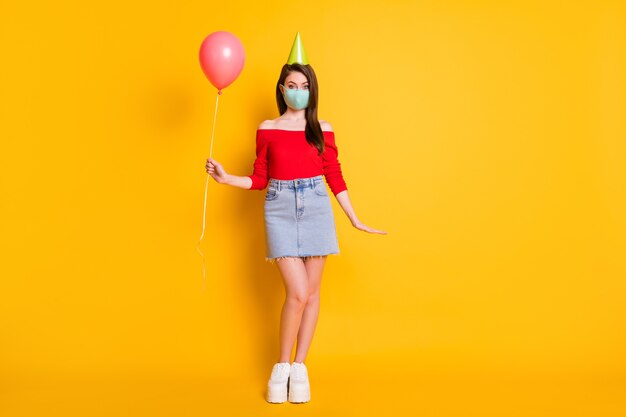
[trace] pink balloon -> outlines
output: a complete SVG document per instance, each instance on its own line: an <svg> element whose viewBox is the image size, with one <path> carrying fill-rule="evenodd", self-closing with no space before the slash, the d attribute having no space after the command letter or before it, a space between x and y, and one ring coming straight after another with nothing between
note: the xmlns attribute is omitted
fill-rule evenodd
<svg viewBox="0 0 626 417"><path fill-rule="evenodd" d="M245 59L245 52L242 44L238 38L232 33L225 31L216 31L207 36L201 44L199 55L200 62L203 72L210 82L219 90L217 94L221 94L221 90L231 84L239 75L242 71Z"/></svg>

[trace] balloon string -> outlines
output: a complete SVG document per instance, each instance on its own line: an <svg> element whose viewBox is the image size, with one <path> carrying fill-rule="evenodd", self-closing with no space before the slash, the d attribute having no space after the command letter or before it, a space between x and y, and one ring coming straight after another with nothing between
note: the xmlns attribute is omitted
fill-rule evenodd
<svg viewBox="0 0 626 417"><path fill-rule="evenodd" d="M206 218L207 196L209 180L211 176L207 173L206 181L205 185L204 202L204 206L202 222L202 232L197 245L197 249L202 257L202 263L203 279L202 292L205 288L206 278L206 260L205 256L200 247L201 242L204 236L206 225ZM210 152L209 157L212 158L213 139L214 139L215 128L217 112L218 108L220 91L216 96L216 101L214 115L212 132L210 146Z"/></svg>

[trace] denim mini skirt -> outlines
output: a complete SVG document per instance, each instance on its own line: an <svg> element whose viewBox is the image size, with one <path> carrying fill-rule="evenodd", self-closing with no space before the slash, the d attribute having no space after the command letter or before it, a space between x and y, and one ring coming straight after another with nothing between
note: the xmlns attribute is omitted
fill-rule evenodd
<svg viewBox="0 0 626 417"><path fill-rule="evenodd" d="M265 259L272 263L278 258L285 257L301 257L306 258L315 256L338 255L339 249L334 217L332 209L330 197L323 179L323 174L313 177L299 178L291 180L281 180L270 178L265 196L264 207L264 215L267 250Z"/></svg>

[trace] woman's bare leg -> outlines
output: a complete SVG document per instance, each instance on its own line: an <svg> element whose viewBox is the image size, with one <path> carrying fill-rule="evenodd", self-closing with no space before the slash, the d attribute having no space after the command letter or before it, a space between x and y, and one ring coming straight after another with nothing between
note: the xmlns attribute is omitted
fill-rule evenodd
<svg viewBox="0 0 626 417"><path fill-rule="evenodd" d="M285 285L286 295L281 314L280 333L280 355L279 362L290 362L291 353L295 342L302 317L309 295L307 272L303 259L296 257L280 258L276 261Z"/></svg>
<svg viewBox="0 0 626 417"><path fill-rule="evenodd" d="M327 256L322 257L312 257L305 260L305 267L307 272L308 282L308 289L309 293L306 305L302 317L297 337L297 347L294 362L304 362L311 344L319 314L320 306L320 291L322 274Z"/></svg>

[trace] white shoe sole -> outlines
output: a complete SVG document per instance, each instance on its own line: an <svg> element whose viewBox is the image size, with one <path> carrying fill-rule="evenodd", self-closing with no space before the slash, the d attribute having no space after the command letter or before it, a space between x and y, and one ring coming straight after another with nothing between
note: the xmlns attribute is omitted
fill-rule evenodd
<svg viewBox="0 0 626 417"><path fill-rule="evenodd" d="M268 383L267 392L267 401L271 403L282 403L286 401L288 396L287 387L287 383L281 384L272 383Z"/></svg>
<svg viewBox="0 0 626 417"><path fill-rule="evenodd" d="M288 396L289 402L294 403L302 403L310 401L310 385L302 383L297 383L291 384L291 380L290 382Z"/></svg>

